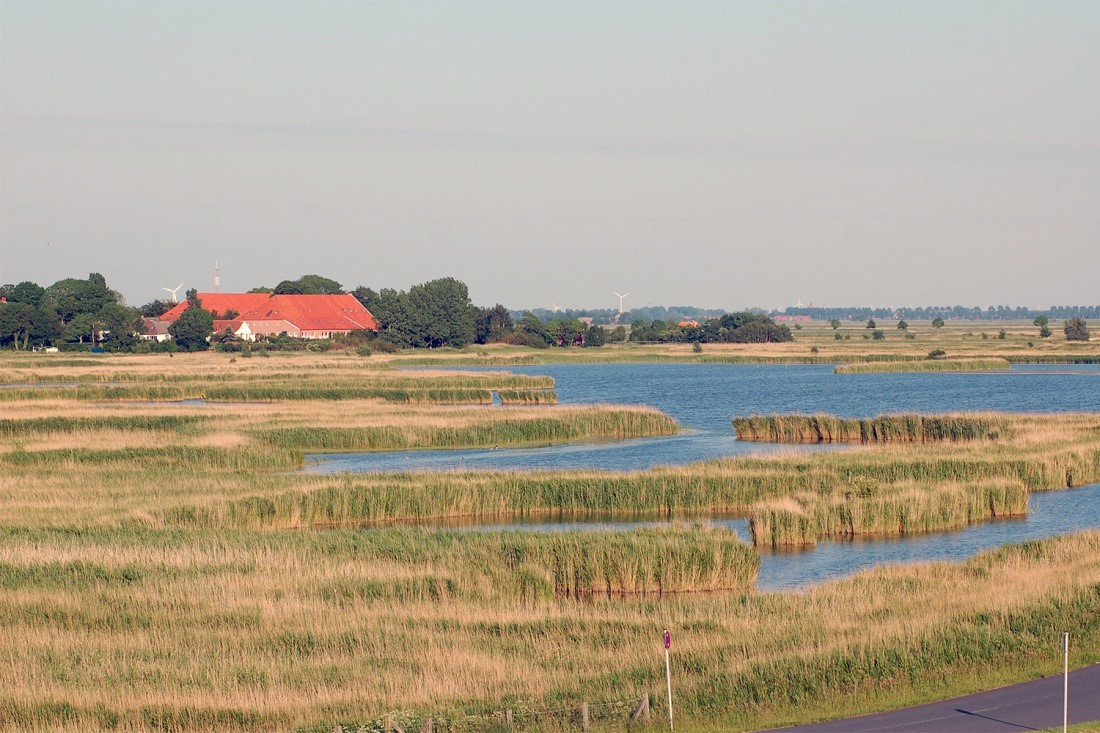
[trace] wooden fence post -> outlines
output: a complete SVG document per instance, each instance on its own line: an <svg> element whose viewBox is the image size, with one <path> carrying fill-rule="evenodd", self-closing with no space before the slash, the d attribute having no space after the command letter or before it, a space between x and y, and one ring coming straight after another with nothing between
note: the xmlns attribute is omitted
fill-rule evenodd
<svg viewBox="0 0 1100 733"><path fill-rule="evenodd" d="M582 702L581 713L582 731L588 733L590 725L589 714L589 702Z"/></svg>
<svg viewBox="0 0 1100 733"><path fill-rule="evenodd" d="M513 713L512 709L506 709L506 722L509 732L514 731L513 718Z"/></svg>
<svg viewBox="0 0 1100 733"><path fill-rule="evenodd" d="M426 720L421 730L421 733L434 733L434 723L433 719L430 715Z"/></svg>
<svg viewBox="0 0 1100 733"><path fill-rule="evenodd" d="M637 706L630 717L630 723L634 723L640 720L644 720L648 722L650 718L649 694L645 693L640 700Z"/></svg>

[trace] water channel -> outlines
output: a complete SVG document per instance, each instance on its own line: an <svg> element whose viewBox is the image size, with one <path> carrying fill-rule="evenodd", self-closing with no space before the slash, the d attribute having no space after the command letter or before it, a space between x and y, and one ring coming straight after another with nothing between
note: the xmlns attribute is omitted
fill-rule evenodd
<svg viewBox="0 0 1100 733"><path fill-rule="evenodd" d="M673 465L769 449L812 450L818 447L766 446L736 442L729 420L735 415L820 412L852 417L902 412L947 412L989 410L1016 412L1100 412L1100 365L1017 365L1007 372L837 375L826 365L615 364L611 365L559 365L511 368L507 371L554 376L561 404L615 403L653 405L681 421L686 434L664 438L518 449L373 453L310 457L306 470L318 472L358 471L591 469L634 470L657 465ZM762 550L758 588L765 590L800 588L878 565L911 561L960 560L1001 545L1100 526L1100 483L1077 489L1033 494L1029 517L987 523L956 531L899 538L828 542L804 550L776 552ZM551 519L479 523L472 530L566 531L580 529L624 530L668 522L668 518L638 517L628 522L606 517ZM696 521L727 527L748 541L746 519L710 516Z"/></svg>

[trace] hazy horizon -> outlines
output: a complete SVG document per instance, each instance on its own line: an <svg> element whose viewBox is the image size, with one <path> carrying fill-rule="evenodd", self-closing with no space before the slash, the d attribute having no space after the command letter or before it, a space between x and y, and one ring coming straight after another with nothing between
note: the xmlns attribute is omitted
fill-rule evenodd
<svg viewBox="0 0 1100 733"><path fill-rule="evenodd" d="M217 260L223 291L237 291L316 273L355 286L401 288L449 275L468 283L474 303L518 308L618 308L613 291L630 292L625 309L680 303L702 308L816 306L1095 305L1100 264L1100 84L1100 2L495 3L155 2L0 0L0 283L51 282L97 271L134 306L167 295L161 286L211 290Z"/></svg>

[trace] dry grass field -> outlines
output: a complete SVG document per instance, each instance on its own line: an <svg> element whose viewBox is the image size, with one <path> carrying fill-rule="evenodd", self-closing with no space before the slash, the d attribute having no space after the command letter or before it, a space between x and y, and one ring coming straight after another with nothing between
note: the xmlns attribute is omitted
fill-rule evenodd
<svg viewBox="0 0 1100 733"><path fill-rule="evenodd" d="M539 377L393 370L372 357L300 355L232 360L224 354L97 358L0 356L0 639L0 729L46 731L330 731L337 724L370 730L389 713L409 731L433 714L437 730L498 730L509 707L521 729L569 729L578 703L590 701L597 729L623 729L631 699L651 693L659 729L664 671L660 632L673 630L678 730L748 729L899 704L1054 672L1060 667L1057 632L1075 630L1074 665L1100 659L1100 533L1088 533L988 552L965 563L885 568L797 593L755 592L756 554L727 531L686 522L665 530L557 535L433 530L359 524L456 515L490 516L589 511L688 513L732 510L746 516L774 502L808 502L811 494L838 503L902 496L902 508L957 486L1005 487L1026 493L1100 480L1100 415L981 417L996 426L963 440L867 444L829 453L758 456L633 473L465 473L337 476L300 473L305 451L544 443L593 436L660 435L679 428L654 411L615 407L491 406L483 396L497 390L545 393L554 386ZM152 389L211 400L200 404L170 402Z"/></svg>

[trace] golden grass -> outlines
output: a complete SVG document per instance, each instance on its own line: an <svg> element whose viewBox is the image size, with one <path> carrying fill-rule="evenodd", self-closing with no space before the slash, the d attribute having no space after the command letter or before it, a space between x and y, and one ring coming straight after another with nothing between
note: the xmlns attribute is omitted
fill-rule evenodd
<svg viewBox="0 0 1100 733"><path fill-rule="evenodd" d="M917 502L938 491L1011 484L1037 491L1096 480L1100 470L1100 415L1004 416L1006 429L968 441L864 446L830 453L759 456L633 473L581 472L334 476L299 474L300 453L262 440L263 431L368 429L449 430L500 420L566 415L574 408L403 405L372 400L301 400L201 406L102 404L55 397L4 402L3 421L26 421L0 437L0 639L0 729L54 731L319 731L370 724L391 711L413 730L432 712L439 730L486 730L505 707L518 715L651 695L660 716L664 674L660 630L672 629L679 730L753 729L970 691L1058 670L1057 633L1074 628L1073 664L1100 658L1100 533L1092 532L987 553L966 563L888 567L796 593L755 593L742 584L746 549L721 530L686 528L621 536L582 533L566 539L401 529L284 531L329 515L336 521L442 515L609 511L750 511L755 503L775 501L811 515L808 493L844 502L851 487ZM203 371L228 368L223 355L105 361L50 370L31 358L3 360L3 372L132 370L141 378L180 374L199 383ZM323 372L370 373L351 357L248 359L280 368L288 381ZM577 408L577 419L603 420L605 408ZM621 729L623 720L596 714L599 729ZM733 593L669 593L733 586Z"/></svg>

